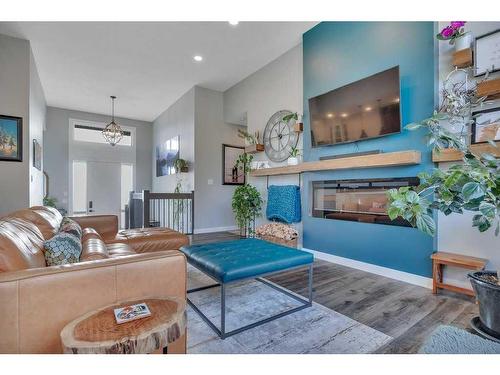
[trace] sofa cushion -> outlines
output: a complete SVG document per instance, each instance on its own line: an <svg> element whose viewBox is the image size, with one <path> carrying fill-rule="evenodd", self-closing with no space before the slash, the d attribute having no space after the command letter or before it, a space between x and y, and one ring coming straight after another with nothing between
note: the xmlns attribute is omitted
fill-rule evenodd
<svg viewBox="0 0 500 375"><path fill-rule="evenodd" d="M132 248L126 244L122 243L112 243L114 244L110 244L106 245L108 250L109 256L111 258L115 258L117 257L136 254L136 252L132 250Z"/></svg>
<svg viewBox="0 0 500 375"><path fill-rule="evenodd" d="M82 245L80 241L77 237L70 233L60 232L51 238L51 239L44 242L45 253L44 253L47 266L55 266L79 262L82 249Z"/></svg>
<svg viewBox="0 0 500 375"><path fill-rule="evenodd" d="M20 210L12 213L5 217L8 219L19 219L31 222L39 229L43 236L44 240L48 240L58 232L63 218L61 214L55 208L40 206L36 206L34 207Z"/></svg>
<svg viewBox="0 0 500 375"><path fill-rule="evenodd" d="M156 227L157 228L144 228L132 229L120 231L113 241L105 241L108 243L113 243L120 242L128 244L136 253L140 253L169 250L177 250L184 246L189 245L189 238L185 235L172 229Z"/></svg>
<svg viewBox="0 0 500 375"><path fill-rule="evenodd" d="M60 227L59 232L63 232L67 233L72 234L78 238L80 240L82 240L82 230L79 224L75 221L67 217L64 217L61 223Z"/></svg>
<svg viewBox="0 0 500 375"><path fill-rule="evenodd" d="M16 218L8 217L0 220L0 272L4 272L20 270L30 268L46 267L43 249L43 236L37 226L28 221Z"/></svg>
<svg viewBox="0 0 500 375"><path fill-rule="evenodd" d="M109 258L109 253L107 247L100 237L99 238L93 237L88 236L82 243L82 252L80 257L80 261L88 261L105 259Z"/></svg>

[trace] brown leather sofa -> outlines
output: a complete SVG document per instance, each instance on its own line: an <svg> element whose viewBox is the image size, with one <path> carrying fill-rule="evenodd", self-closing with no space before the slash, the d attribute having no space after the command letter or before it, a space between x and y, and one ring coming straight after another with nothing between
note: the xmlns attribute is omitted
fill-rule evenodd
<svg viewBox="0 0 500 375"><path fill-rule="evenodd" d="M74 218L83 227L81 262L68 265L46 267L42 243L58 232L62 217L57 210L46 207L34 207L12 213L0 219L0 353L62 353L59 333L67 323L89 311L121 301L153 297L171 297L186 298L186 261L184 255L177 250L181 246L190 242L187 236L165 228L156 228L119 232L117 217L112 215ZM185 352L185 335L169 348L169 353Z"/></svg>

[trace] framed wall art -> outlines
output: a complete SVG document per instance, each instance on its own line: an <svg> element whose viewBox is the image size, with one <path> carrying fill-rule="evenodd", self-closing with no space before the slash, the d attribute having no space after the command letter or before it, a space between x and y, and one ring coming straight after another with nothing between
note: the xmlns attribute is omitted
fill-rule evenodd
<svg viewBox="0 0 500 375"><path fill-rule="evenodd" d="M487 71L492 72L500 71L500 29L476 38L475 42L474 59L475 76L480 76L486 74Z"/></svg>
<svg viewBox="0 0 500 375"><path fill-rule="evenodd" d="M22 118L12 116L0 115L0 161L17 161L22 162L22 145L23 141L22 134Z"/></svg>
<svg viewBox="0 0 500 375"><path fill-rule="evenodd" d="M42 161L42 148L41 146L35 138L33 141L33 166L37 169L41 171Z"/></svg>
<svg viewBox="0 0 500 375"><path fill-rule="evenodd" d="M474 113L474 123L472 124L471 139L471 144L485 143L489 141L500 141L500 108L491 108L482 111L478 111Z"/></svg>
<svg viewBox="0 0 500 375"><path fill-rule="evenodd" d="M222 185L241 185L245 184L245 175L243 170L243 166L236 167L236 163L240 155L242 155L246 152L244 147L234 146L223 144L222 147L222 159L223 163L222 168Z"/></svg>
<svg viewBox="0 0 500 375"><path fill-rule="evenodd" d="M172 175L176 173L175 166L175 160L179 158L180 150L180 138L178 135L163 142L156 146L156 177L168 175Z"/></svg>

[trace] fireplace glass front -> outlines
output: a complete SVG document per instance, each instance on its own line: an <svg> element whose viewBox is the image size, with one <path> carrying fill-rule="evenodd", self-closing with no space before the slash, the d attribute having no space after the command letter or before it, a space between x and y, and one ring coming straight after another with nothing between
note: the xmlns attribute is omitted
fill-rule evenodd
<svg viewBox="0 0 500 375"><path fill-rule="evenodd" d="M372 179L317 181L312 182L313 201L312 210L312 217L328 219L354 221L368 223L392 225L405 226L411 226L406 220L399 218L395 220L391 220L386 212L388 202L386 192L391 189L406 186L416 186L419 181L417 177L410 177L408 178Z"/></svg>

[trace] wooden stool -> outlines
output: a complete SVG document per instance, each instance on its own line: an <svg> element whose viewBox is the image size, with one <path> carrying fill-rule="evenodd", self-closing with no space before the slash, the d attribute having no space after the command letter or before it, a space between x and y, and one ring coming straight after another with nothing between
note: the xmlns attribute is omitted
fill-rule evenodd
<svg viewBox="0 0 500 375"><path fill-rule="evenodd" d="M443 266L446 265L458 267L473 270L483 270L488 260L480 258L463 255L444 252L437 252L431 255L431 258L433 262L433 294L437 294L438 289L445 289L471 296L475 295L473 290L443 283Z"/></svg>
<svg viewBox="0 0 500 375"><path fill-rule="evenodd" d="M90 312L76 319L65 326L61 332L61 337L64 353L73 354L113 354L156 353L160 350L164 353L186 353L186 328L187 320L185 308L186 304L184 300L159 298L157 299L145 299L134 301L127 301ZM114 309L138 303L146 303L152 316L117 325L114 314Z"/></svg>

